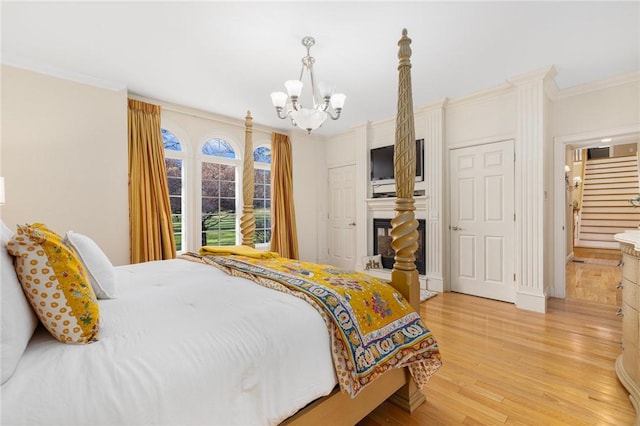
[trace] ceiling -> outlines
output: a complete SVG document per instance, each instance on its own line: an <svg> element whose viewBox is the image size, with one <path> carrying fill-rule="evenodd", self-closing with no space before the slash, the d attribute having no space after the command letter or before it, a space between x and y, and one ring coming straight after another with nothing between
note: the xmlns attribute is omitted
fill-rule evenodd
<svg viewBox="0 0 640 426"><path fill-rule="evenodd" d="M1 2L1 62L114 88L125 88L138 95L240 119L251 109L255 123L289 131L290 122L277 119L268 94L283 90L283 81L298 78L305 50L300 39L309 34L317 40L310 54L315 57L316 79L334 83L337 91L348 95L341 120L328 122L315 133L329 135L365 122L394 117L397 92L397 42L406 27L412 42L412 72L414 103L417 107L446 97L453 98L498 86L511 77L552 65L558 73L555 79L560 89L640 70L640 3L636 1L620 2L292 2Z"/></svg>

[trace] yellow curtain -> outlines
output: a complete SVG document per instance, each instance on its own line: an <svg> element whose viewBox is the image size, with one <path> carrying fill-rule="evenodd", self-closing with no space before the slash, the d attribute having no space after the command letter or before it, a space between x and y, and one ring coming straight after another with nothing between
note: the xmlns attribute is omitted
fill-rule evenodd
<svg viewBox="0 0 640 426"><path fill-rule="evenodd" d="M128 104L128 141L129 163L130 253L131 264L155 260L171 259L176 257L175 243L172 226L170 203L164 156L164 150L160 122L160 106L129 99Z"/></svg>
<svg viewBox="0 0 640 426"><path fill-rule="evenodd" d="M283 258L298 259L298 245L294 205L293 192L292 163L292 153L291 144L288 136L273 132L271 145L272 157L272 225L271 246L270 250L279 253Z"/></svg>

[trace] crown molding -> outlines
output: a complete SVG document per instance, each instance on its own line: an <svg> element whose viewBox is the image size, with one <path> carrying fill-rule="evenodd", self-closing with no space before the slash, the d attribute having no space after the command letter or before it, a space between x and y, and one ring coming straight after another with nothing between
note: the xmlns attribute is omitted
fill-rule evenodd
<svg viewBox="0 0 640 426"><path fill-rule="evenodd" d="M121 91L127 88L124 83L105 80L94 77L88 75L67 70L50 66L46 64L21 57L17 55L7 54L3 53L0 62L5 65L30 71L58 78L113 91Z"/></svg>
<svg viewBox="0 0 640 426"><path fill-rule="evenodd" d="M628 73L579 85L564 89L560 89L554 99L563 99L613 87L636 82L640 82L640 70Z"/></svg>
<svg viewBox="0 0 640 426"><path fill-rule="evenodd" d="M434 109L441 109L446 108L449 102L449 97L445 97L438 100L436 100L420 106L416 108L416 111L421 112L423 112Z"/></svg>
<svg viewBox="0 0 640 426"><path fill-rule="evenodd" d="M128 98L144 102L158 105L165 110L204 119L217 121L228 125L244 129L245 127L245 119L235 118L217 114L194 108L184 106L153 98L149 98L130 91L128 94ZM252 125L253 131L268 134L275 132L286 134L290 136L287 132L282 130L265 126L258 124L254 121Z"/></svg>
<svg viewBox="0 0 640 426"><path fill-rule="evenodd" d="M556 68L552 65L527 72L507 79L507 83L513 86L519 86L530 83L535 81L544 80L550 80L554 78L557 74Z"/></svg>
<svg viewBox="0 0 640 426"><path fill-rule="evenodd" d="M464 107L472 105L481 104L512 92L513 88L510 84L506 83L501 84L501 85L488 89L483 90L459 97L455 98L449 98L446 104L446 108Z"/></svg>

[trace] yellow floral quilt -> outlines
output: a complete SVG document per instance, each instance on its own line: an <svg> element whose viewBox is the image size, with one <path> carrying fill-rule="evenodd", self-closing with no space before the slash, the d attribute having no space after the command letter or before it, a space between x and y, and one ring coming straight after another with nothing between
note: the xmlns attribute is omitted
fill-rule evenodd
<svg viewBox="0 0 640 426"><path fill-rule="evenodd" d="M182 257L187 259L201 261L215 266L232 275L248 278L259 284L295 295L311 303L321 314L327 324L332 340L334 362L341 389L354 397L377 377L389 369L408 366L418 386L422 387L441 365L440 355L437 343L431 332L423 323L419 315L388 282L362 273L342 270L332 266L281 258L259 259L236 255L224 256L204 256L189 254Z"/></svg>

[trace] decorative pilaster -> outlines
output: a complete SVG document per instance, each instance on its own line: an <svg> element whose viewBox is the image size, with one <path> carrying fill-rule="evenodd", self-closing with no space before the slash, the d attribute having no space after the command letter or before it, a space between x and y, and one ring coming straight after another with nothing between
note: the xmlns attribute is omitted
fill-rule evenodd
<svg viewBox="0 0 640 426"><path fill-rule="evenodd" d="M252 135L253 137L252 118L250 111L247 111L247 115L245 118L245 138L243 168L243 210L240 222L240 226L242 237L242 244L247 246L254 247L254 233L256 229L253 202L255 180L254 175L253 144Z"/></svg>
<svg viewBox="0 0 640 426"><path fill-rule="evenodd" d="M426 202L427 235L426 242L426 276L428 289L440 292L444 291L444 280L445 262L444 243L445 231L443 227L444 207L444 148L445 110L447 102L447 98L427 106L423 110L426 125L425 132L425 142L424 146L425 152L425 180L427 197Z"/></svg>
<svg viewBox="0 0 640 426"><path fill-rule="evenodd" d="M545 313L546 307L544 242L545 234L545 182L544 171L546 123L545 81L555 76L555 70L551 67L515 78L508 81L516 87L517 101L516 109L515 174L516 236L515 234L516 262L515 268L517 284L516 307Z"/></svg>

